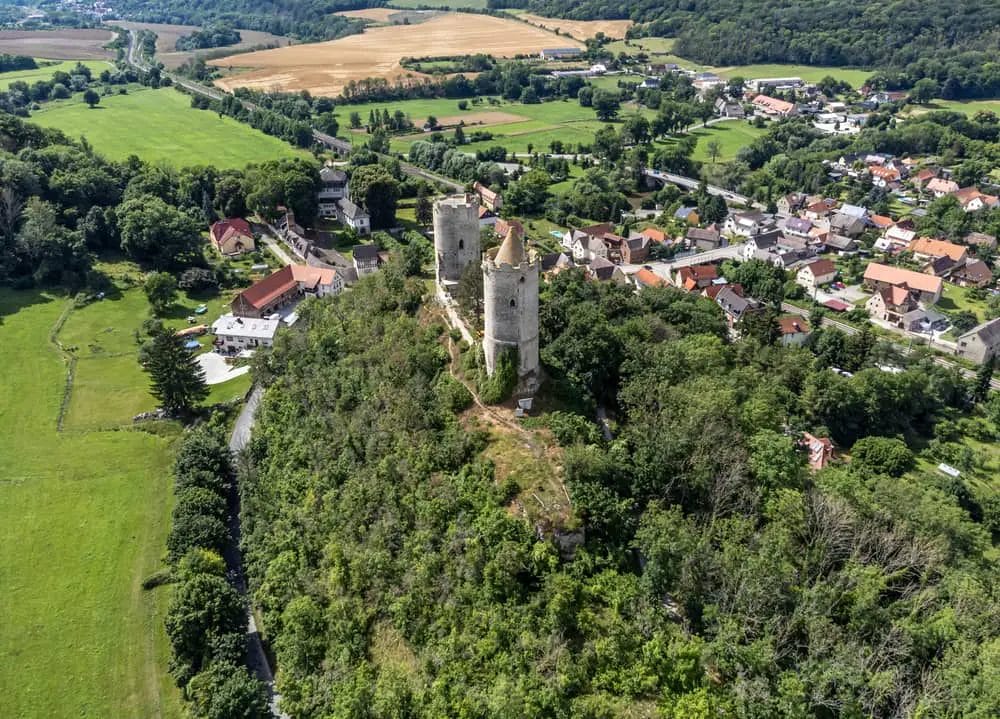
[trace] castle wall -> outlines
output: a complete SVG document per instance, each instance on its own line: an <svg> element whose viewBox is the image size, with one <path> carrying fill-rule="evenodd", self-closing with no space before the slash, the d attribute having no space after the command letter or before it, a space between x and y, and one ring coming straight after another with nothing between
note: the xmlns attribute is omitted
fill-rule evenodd
<svg viewBox="0 0 1000 719"><path fill-rule="evenodd" d="M505 264L497 267L489 258L483 262L484 280L484 331L483 346L488 374L493 374L497 358L506 347L517 347L519 359L519 376L523 377L537 373L539 362L538 312L539 270L537 261L526 261L516 268Z"/></svg>
<svg viewBox="0 0 1000 719"><path fill-rule="evenodd" d="M436 261L436 275L438 283L457 283L465 269L471 264L478 262L480 257L480 229L478 215L478 203L470 196L459 195L445 198L435 203L433 209L434 242Z"/></svg>

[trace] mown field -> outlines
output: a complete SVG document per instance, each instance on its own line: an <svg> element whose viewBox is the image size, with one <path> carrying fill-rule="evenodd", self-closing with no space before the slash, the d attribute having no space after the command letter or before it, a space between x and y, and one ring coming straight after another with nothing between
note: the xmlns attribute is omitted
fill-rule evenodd
<svg viewBox="0 0 1000 719"><path fill-rule="evenodd" d="M807 82L817 82L828 76L845 81L855 88L859 88L872 75L874 71L835 67L825 67L798 65L770 64L757 64L753 65L709 68L723 77L741 77L748 79L792 77L798 77Z"/></svg>
<svg viewBox="0 0 1000 719"><path fill-rule="evenodd" d="M9 54L72 60L81 59L98 59L111 60L116 55L104 46L115 39L116 34L108 28L63 28L54 30L0 30L0 52Z"/></svg>
<svg viewBox="0 0 1000 719"><path fill-rule="evenodd" d="M37 81L49 81L55 72L60 71L70 73L78 61L49 60L36 58L40 68L28 70L19 70L0 73L0 91L8 88L13 81L24 81L30 85ZM109 62L97 60L80 61L84 66L89 67L95 76L102 71L114 67ZM50 63L43 66L42 63Z"/></svg>
<svg viewBox="0 0 1000 719"><path fill-rule="evenodd" d="M15 717L180 717L179 697L167 673L168 648L162 625L169 590L142 591L141 581L158 569L168 527L171 498L169 468L178 428L167 424L160 432L122 431L107 432L55 431L66 382L66 366L49 338L71 300L36 293L0 291L0 360L4 367L4 391L0 393L0 415L6 424L4 441L0 446L0 583L4 588L0 627L0 646L4 715ZM106 397L97 396L79 412L105 411ZM72 331L78 320L71 310L65 325Z"/></svg>
<svg viewBox="0 0 1000 719"><path fill-rule="evenodd" d="M928 105L920 106L910 106L910 114L921 114L925 112L937 110L946 110L963 113L970 116L980 111L991 111L1000 116L1000 100L992 99L994 100L970 100L964 101L954 100L950 101L942 100L936 100Z"/></svg>
<svg viewBox="0 0 1000 719"><path fill-rule="evenodd" d="M744 147L765 133L765 129L755 127L745 121L735 120L718 123L704 128L693 129L690 133L698 138L693 155L693 159L707 163L712 161L708 153L708 144L713 140L719 143L720 153L716 162L725 162L733 160L740 149Z"/></svg>
<svg viewBox="0 0 1000 719"><path fill-rule="evenodd" d="M450 125L468 117L464 130L467 135L478 130L487 131L494 135L493 139L467 145L469 153L498 144L513 152L524 153L530 144L533 150L548 151L551 141L557 141L575 146L581 143L590 144L603 123L597 119L593 109L580 106L576 100L555 101L536 104L524 104L501 101L496 105L470 103L467 110L460 111L455 99L431 99L337 106L336 113L341 126L340 135L358 144L367 142L368 134L349 130L349 119L352 111L357 111L361 116L362 123L366 123L372 110L388 110L391 116L397 109L405 112L418 129L407 135L395 136L391 142L392 151L407 152L412 142L428 139L419 129L431 114L441 122ZM621 118L636 110L623 107ZM495 115L496 122L491 122L490 115ZM650 117L653 111L642 110Z"/></svg>
<svg viewBox="0 0 1000 719"><path fill-rule="evenodd" d="M189 97L173 89L154 90L131 85L127 95L104 96L96 108L90 109L79 94L68 100L48 103L32 115L32 122L61 130L71 137L85 136L96 151L114 160L122 160L133 154L148 162L163 162L173 166L210 165L220 168L241 168L250 163L304 154L283 141L260 132L229 117L219 117L216 113L192 109Z"/></svg>

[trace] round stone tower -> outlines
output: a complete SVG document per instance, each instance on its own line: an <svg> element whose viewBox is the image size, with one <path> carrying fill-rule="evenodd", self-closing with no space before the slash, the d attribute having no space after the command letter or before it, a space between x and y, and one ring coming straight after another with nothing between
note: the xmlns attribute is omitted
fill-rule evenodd
<svg viewBox="0 0 1000 719"><path fill-rule="evenodd" d="M537 377L539 362L538 310L539 296L539 261L526 251L516 229L511 228L499 248L485 253L482 264L484 285L484 332L483 345L488 375L493 375L498 358L506 348L516 347L518 351L518 376L530 386Z"/></svg>
<svg viewBox="0 0 1000 719"><path fill-rule="evenodd" d="M480 246L479 204L471 195L455 195L438 200L433 207L433 221L436 262L436 277L439 285L446 286L457 284L462 274L469 265L479 260Z"/></svg>

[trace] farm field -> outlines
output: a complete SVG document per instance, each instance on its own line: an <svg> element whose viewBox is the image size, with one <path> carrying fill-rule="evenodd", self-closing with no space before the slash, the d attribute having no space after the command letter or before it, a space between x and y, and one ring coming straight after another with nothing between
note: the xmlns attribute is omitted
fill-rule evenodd
<svg viewBox="0 0 1000 719"><path fill-rule="evenodd" d="M470 8L475 9L485 9L487 6L487 0L392 0L390 4L394 7L410 9L416 8L429 7L448 9Z"/></svg>
<svg viewBox="0 0 1000 719"><path fill-rule="evenodd" d="M36 58L40 66L36 69L11 71L0 74L0 89L7 89L12 82L23 81L30 85L39 80L49 81L55 72L60 71L69 73L76 65L78 61L70 61L66 60L52 61ZM85 60L80 63L90 68L95 76L102 71L113 67L109 62L97 60ZM43 62L51 62L51 64L42 65Z"/></svg>
<svg viewBox="0 0 1000 719"><path fill-rule="evenodd" d="M639 51L655 55L668 54L672 52L675 42L674 38L645 37L628 40L618 40L607 44L604 48L616 55L622 52L630 54L635 54Z"/></svg>
<svg viewBox="0 0 1000 719"><path fill-rule="evenodd" d="M915 115L937 110L947 110L955 112L960 112L970 116L980 111L991 111L1000 116L1000 100L996 99L990 100L969 100L965 101L953 100L949 101L943 100L936 100L928 105L920 106L910 106L909 114Z"/></svg>
<svg viewBox="0 0 1000 719"><path fill-rule="evenodd" d="M499 57L538 53L542 49L557 46L583 47L579 42L517 21L477 14L443 13L421 24L418 32L401 25L373 27L360 34L321 43L304 44L210 60L209 64L223 68L247 70L216 81L216 85L227 90L242 87L291 91L308 90L315 95L337 96L348 82L371 77L384 78L391 81L406 77L421 78L425 76L405 70L399 62L403 57L448 56L484 53Z"/></svg>
<svg viewBox="0 0 1000 719"><path fill-rule="evenodd" d="M199 29L199 26L121 21L115 20L114 25L133 30L148 30L156 33L156 58L169 69L178 67L192 57L222 51L234 51L259 46L272 45L276 47L284 47L292 42L289 38L259 31L239 29L242 39L240 43L222 48L213 48L197 51L176 51L176 43L178 39Z"/></svg>
<svg viewBox="0 0 1000 719"><path fill-rule="evenodd" d="M5 440L0 447L0 581L4 588L0 643L5 715L16 717L181 717L179 695L167 673L168 648L162 622L170 589L143 590L140 583L160 567L171 506L169 470L178 427L163 423L155 433L132 430L110 432L56 431L66 380L66 366L49 338L67 311L66 327L75 327L76 318L69 299L30 292L4 291L0 293L0 360L6 368L4 393L0 393L0 414L6 422ZM99 411L107 398L98 397L81 412Z"/></svg>
<svg viewBox="0 0 1000 719"><path fill-rule="evenodd" d="M31 122L58 129L73 137L85 136L98 152L114 160L123 160L134 154L147 161L166 163L177 167L210 163L219 168L241 168L250 163L304 154L280 139L269 136L231 118L191 108L189 96L169 88L156 90L130 85L129 94L102 97L99 107L90 110L78 95L69 100L48 103L32 115Z"/></svg>
<svg viewBox="0 0 1000 719"><path fill-rule="evenodd" d="M0 53L59 59L75 59L110 60L114 58L114 53L103 46L115 39L115 33L106 29L61 29L59 30L10 30L0 31Z"/></svg>
<svg viewBox="0 0 1000 719"><path fill-rule="evenodd" d="M582 107L575 101L557 101L535 104L509 103L470 105L468 111L459 111L455 99L432 99L349 105L341 105L336 108L342 136L358 144L366 142L369 136L363 132L353 132L349 129L349 119L351 111L358 111L364 124L372 110L388 110L391 116L397 109L403 111L418 128L429 115L452 122L465 118L466 124L464 128L467 135L477 130L484 130L494 134L493 140L467 145L467 151L471 152L491 146L500 145L514 152L526 153L529 143L535 150L546 151L553 139L568 144L591 143L595 132L602 126L592 109ZM392 151L406 153L413 142L426 139L428 135L418 130L411 134L392 137L391 146ZM630 110L623 108L622 117L626 116Z"/></svg>
<svg viewBox="0 0 1000 719"><path fill-rule="evenodd" d="M823 67L799 65L768 64L710 68L723 77L741 77L748 79L786 77L798 77L807 82L817 82L827 76L848 82L853 88L859 88L872 75L874 71L835 67Z"/></svg>
<svg viewBox="0 0 1000 719"><path fill-rule="evenodd" d="M602 32L607 37L617 39L624 38L627 30L633 24L631 20L595 20L591 21L571 20L545 17L528 13L517 12L517 16L530 24L543 27L553 31L557 30L563 35L567 35L578 40L585 40L596 36L597 32Z"/></svg>

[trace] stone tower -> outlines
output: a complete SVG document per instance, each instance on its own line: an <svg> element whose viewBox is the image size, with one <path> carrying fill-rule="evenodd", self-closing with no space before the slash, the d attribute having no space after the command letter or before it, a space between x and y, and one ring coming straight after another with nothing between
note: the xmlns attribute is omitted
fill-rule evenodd
<svg viewBox="0 0 1000 719"><path fill-rule="evenodd" d="M433 207L433 221L436 262L436 276L439 286L446 287L457 284L462 274L469 265L478 261L480 257L480 241L479 208L478 202L471 195L455 195L438 200Z"/></svg>
<svg viewBox="0 0 1000 719"><path fill-rule="evenodd" d="M493 375L498 358L506 348L517 347L519 360L518 375L524 384L531 385L536 380L539 366L538 306L539 302L539 262L526 251L517 231L511 227L499 248L485 253L482 264L484 285L484 331L483 346L488 375Z"/></svg>

